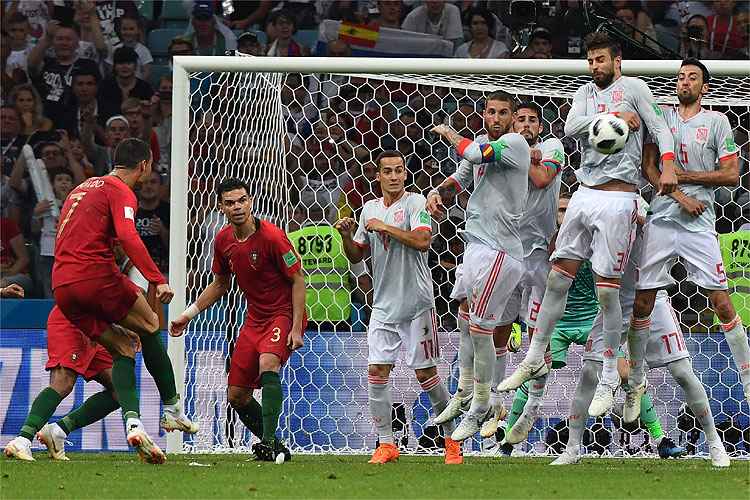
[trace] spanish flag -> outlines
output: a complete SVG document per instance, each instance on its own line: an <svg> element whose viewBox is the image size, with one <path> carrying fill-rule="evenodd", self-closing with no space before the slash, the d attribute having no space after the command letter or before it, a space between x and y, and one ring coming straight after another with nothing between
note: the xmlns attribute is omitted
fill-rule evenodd
<svg viewBox="0 0 750 500"><path fill-rule="evenodd" d="M341 21L338 32L339 39L350 45L371 48L375 47L377 43L379 35L379 25L375 24L370 24L366 25L360 24L354 24L347 22Z"/></svg>

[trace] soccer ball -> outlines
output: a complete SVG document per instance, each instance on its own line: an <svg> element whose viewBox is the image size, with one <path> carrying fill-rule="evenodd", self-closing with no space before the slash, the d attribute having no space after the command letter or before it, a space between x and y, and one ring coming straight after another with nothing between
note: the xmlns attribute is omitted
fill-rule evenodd
<svg viewBox="0 0 750 500"><path fill-rule="evenodd" d="M589 143L598 152L605 155L614 154L622 150L627 141L629 133L629 128L627 124L623 119L611 114L602 114L595 117L589 127Z"/></svg>

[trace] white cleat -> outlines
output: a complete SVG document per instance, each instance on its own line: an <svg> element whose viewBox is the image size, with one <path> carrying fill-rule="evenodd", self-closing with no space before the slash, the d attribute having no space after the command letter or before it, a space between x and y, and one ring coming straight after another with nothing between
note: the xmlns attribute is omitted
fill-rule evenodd
<svg viewBox="0 0 750 500"><path fill-rule="evenodd" d="M712 464L712 466L717 467L722 467L722 468L730 466L730 458L726 452L723 445L720 441L719 443L711 443L709 446L709 452Z"/></svg>
<svg viewBox="0 0 750 500"><path fill-rule="evenodd" d="M502 404L494 407L494 411L492 416L482 424L480 431L480 436L483 438L489 438L495 435L500 424L500 421L505 419L507 417L508 413Z"/></svg>
<svg viewBox="0 0 750 500"><path fill-rule="evenodd" d="M540 364L532 365L525 360L523 360L512 374L501 382L496 389L499 392L506 392L514 390L521 386L525 382L532 379L540 377L549 373L549 368L543 359Z"/></svg>
<svg viewBox="0 0 750 500"><path fill-rule="evenodd" d="M11 458L15 458L24 461L35 461L31 452L31 443L28 439L18 436L9 442L6 446L4 450L6 457Z"/></svg>
<svg viewBox="0 0 750 500"><path fill-rule="evenodd" d="M144 462L152 464L161 464L166 462L166 456L160 448L155 444L142 427L136 426L132 426L127 435L127 440L130 446L136 449L140 457Z"/></svg>
<svg viewBox="0 0 750 500"><path fill-rule="evenodd" d="M181 411L178 415L168 411L164 411L160 420L160 428L161 428L168 432L179 431L190 434L194 434L198 432L199 428L198 424L189 420Z"/></svg>
<svg viewBox="0 0 750 500"><path fill-rule="evenodd" d="M460 442L476 434L480 429L480 423L486 419L486 412L482 412L481 414L466 413L461 422L454 431L451 436L452 440Z"/></svg>
<svg viewBox="0 0 750 500"><path fill-rule="evenodd" d="M580 455L576 453L571 452L566 449L560 456L548 465L556 466L563 465L572 465L579 464L581 459Z"/></svg>
<svg viewBox="0 0 750 500"><path fill-rule="evenodd" d="M532 405L527 404L524 409L521 415L506 434L505 441L512 445L518 444L526 439L537 418L537 408L531 408Z"/></svg>
<svg viewBox="0 0 750 500"><path fill-rule="evenodd" d="M645 393L647 386L647 380L644 379L643 383L636 387L628 386L628 390L625 391L626 395L623 410L623 421L626 423L630 423L634 422L639 418L641 409L641 401L642 397Z"/></svg>
<svg viewBox="0 0 750 500"><path fill-rule="evenodd" d="M434 424L439 425L453 420L458 417L469 409L472 401L472 396L459 397L458 395L454 395L449 401L445 409L437 416L433 420Z"/></svg>
<svg viewBox="0 0 750 500"><path fill-rule="evenodd" d="M589 415L593 417L597 417L605 415L612 409L614 402L614 394L615 388L605 383L600 381L597 386L592 400L588 410Z"/></svg>
<svg viewBox="0 0 750 500"><path fill-rule="evenodd" d="M68 461L69 459L65 453L65 439L67 437L57 424L45 424L40 431L37 432L36 436L37 440L43 444L47 448L49 456L54 460Z"/></svg>

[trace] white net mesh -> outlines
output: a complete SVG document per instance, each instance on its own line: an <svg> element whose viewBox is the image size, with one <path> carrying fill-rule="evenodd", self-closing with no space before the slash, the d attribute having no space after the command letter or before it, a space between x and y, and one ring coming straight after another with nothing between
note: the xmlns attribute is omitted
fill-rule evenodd
<svg viewBox="0 0 750 500"><path fill-rule="evenodd" d="M306 335L306 346L291 358L284 372L285 397L281 434L293 450L349 452L371 450L376 441L367 406L367 355L366 326L371 297L371 281L365 268L337 266L340 250L325 227L342 215L357 214L364 202L379 195L374 179L374 158L381 149L398 149L405 155L410 175L407 189L425 193L457 168L456 155L427 131L436 123L449 123L466 137L482 133L482 98L490 91L501 89L538 104L543 108L545 132L563 139L569 164L563 174L563 189L575 189L574 170L580 159L577 142L563 137L563 126L573 92L590 78L586 75L341 75L258 73L191 73L189 140L187 302L193 301L211 278L212 238L224 221L216 209L214 183L230 175L249 180L255 196L255 212L303 238L291 237L305 261L329 262L327 287L339 287L346 299L319 292L326 286L316 285L313 300L319 304ZM189 415L201 423L200 433L184 442L189 451L246 450L253 438L228 407L226 393L227 361L247 306L236 288L223 301L194 320L186 341L185 403ZM680 284L670 291L698 374L707 389L711 405L725 441L741 451L749 446L748 416L734 364L704 294L686 279L684 267L673 270ZM456 232L463 225L466 193L449 203L449 217L435 226L430 257L441 341L440 375L454 392L457 374L456 304L448 298L464 246ZM737 189L717 189L717 229L721 234L738 229L750 210L750 175L747 170L750 78L715 77L704 106L727 113L741 151L741 183ZM437 451L438 431L431 423L429 401L410 371L400 363L391 375L396 433L406 447L416 451ZM522 449L539 453L562 449L567 432L556 430L567 415L581 364L582 346L570 346L567 367L553 372L539 419ZM704 451L702 434L682 407L682 393L664 369L649 374L655 408L665 433L697 454ZM643 429L625 433L609 415L588 434L589 452L625 453L654 452ZM674 76L645 78L659 102L673 102ZM475 450L495 444L493 439L471 443ZM522 355L516 353L507 367L509 374Z"/></svg>

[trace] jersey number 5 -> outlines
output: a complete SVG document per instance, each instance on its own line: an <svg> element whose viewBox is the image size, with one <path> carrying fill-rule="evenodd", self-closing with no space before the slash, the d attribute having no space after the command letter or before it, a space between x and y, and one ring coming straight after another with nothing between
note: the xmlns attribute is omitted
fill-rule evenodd
<svg viewBox="0 0 750 500"><path fill-rule="evenodd" d="M61 223L58 232L57 237L59 238L64 228L71 218L76 209L80 202L85 196L88 192L85 191L77 193L71 194L70 197L73 201L73 202L64 219Z"/></svg>

